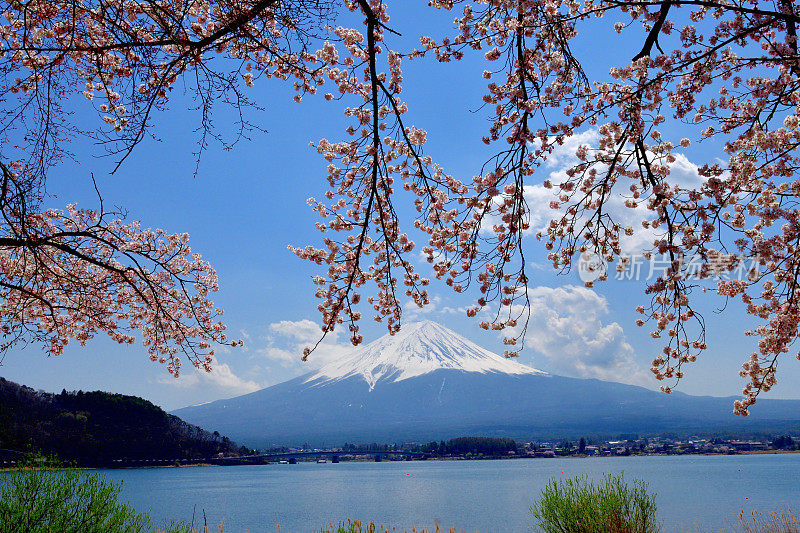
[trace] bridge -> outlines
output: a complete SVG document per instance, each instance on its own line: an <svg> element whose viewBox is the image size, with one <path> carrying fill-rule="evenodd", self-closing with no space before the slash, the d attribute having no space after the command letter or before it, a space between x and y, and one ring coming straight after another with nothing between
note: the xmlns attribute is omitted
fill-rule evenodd
<svg viewBox="0 0 800 533"><path fill-rule="evenodd" d="M200 464L231 465L242 464L265 464L282 460L292 461L303 460L325 459L338 462L341 457L348 456L373 457L376 462L390 456L401 457L406 460L424 457L425 453L406 451L342 451L320 450L306 450L255 454L243 456L223 457L214 456L208 457L169 459L118 459L100 463L87 458L75 462L80 465L103 466L113 468L165 466L174 466ZM12 467L27 454L21 451L4 449L0 448L0 467Z"/></svg>
<svg viewBox="0 0 800 533"><path fill-rule="evenodd" d="M323 459L337 461L344 456L350 456L373 457L376 463L389 456L402 457L407 460L424 457L425 453L405 451L350 451L308 450L306 451L295 451L279 452L227 457L206 457L183 459L120 459L112 461L108 466L113 468L128 467L161 466L173 466L199 464L232 465L243 464L265 464L282 460L289 461Z"/></svg>

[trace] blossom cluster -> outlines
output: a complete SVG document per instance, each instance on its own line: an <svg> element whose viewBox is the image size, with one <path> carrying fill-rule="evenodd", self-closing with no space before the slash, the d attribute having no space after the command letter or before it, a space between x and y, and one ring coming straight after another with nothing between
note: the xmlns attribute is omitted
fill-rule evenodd
<svg viewBox="0 0 800 533"><path fill-rule="evenodd" d="M100 333L104 333L120 344L134 343L133 331L139 331L152 361L166 364L168 371L177 377L181 367L181 356L185 355L195 367L210 371L216 344L238 346L242 341L226 339L225 326L217 320L222 313L208 297L219 288L214 269L189 247L187 234L170 234L117 219L106 221L106 214L69 205L65 210L50 209L27 216L12 228L5 226L4 230L16 233L17 237L4 239L0 254L0 328L4 350L18 343L36 342L43 345L49 355L60 355L72 339L82 345Z"/></svg>

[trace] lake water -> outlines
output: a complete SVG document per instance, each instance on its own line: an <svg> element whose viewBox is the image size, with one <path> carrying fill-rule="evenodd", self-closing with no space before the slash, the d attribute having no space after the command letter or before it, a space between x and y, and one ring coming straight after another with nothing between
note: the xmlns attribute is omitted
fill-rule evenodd
<svg viewBox="0 0 800 533"><path fill-rule="evenodd" d="M196 523L201 523L204 509L210 526L225 518L225 533L266 532L302 532L316 531L331 521L353 518L402 527L457 526L458 531L503 532L535 531L528 510L549 478L585 474L598 479L605 473L624 473L626 479L638 478L647 481L652 492L656 492L659 511L666 532L677 531L709 531L728 530L740 510L772 510L789 505L800 511L800 454L773 455L699 456L527 459L496 461L434 461L281 465L110 470L103 472L110 478L123 481L123 496L139 510L150 510L154 518L171 517L190 520L194 510Z"/></svg>

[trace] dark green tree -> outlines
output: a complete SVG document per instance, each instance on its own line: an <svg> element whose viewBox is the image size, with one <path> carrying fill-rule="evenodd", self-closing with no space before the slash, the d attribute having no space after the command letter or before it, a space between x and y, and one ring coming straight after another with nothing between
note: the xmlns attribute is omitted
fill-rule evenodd
<svg viewBox="0 0 800 533"><path fill-rule="evenodd" d="M772 440L771 444L774 449L786 449L786 450L794 448L794 442L791 436L786 435L776 437Z"/></svg>

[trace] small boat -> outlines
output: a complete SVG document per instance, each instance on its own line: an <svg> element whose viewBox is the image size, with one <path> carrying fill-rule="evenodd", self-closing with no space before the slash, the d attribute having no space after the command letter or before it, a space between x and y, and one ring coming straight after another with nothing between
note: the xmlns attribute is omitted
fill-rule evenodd
<svg viewBox="0 0 800 533"><path fill-rule="evenodd" d="M327 460L325 459L318 459L316 462L319 464L327 463Z"/></svg>
<svg viewBox="0 0 800 533"><path fill-rule="evenodd" d="M279 460L278 463L281 464L289 464L288 460Z"/></svg>

